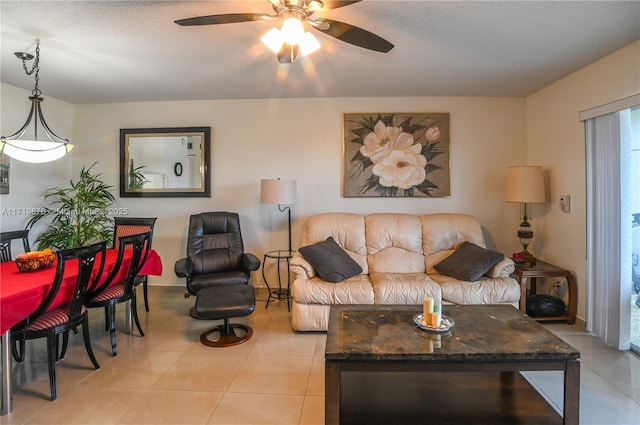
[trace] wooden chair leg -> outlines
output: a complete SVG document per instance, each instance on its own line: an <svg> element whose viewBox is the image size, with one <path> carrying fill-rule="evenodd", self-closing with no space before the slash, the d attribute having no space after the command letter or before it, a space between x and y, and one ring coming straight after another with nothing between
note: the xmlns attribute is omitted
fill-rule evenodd
<svg viewBox="0 0 640 425"><path fill-rule="evenodd" d="M59 357L58 355L58 360L59 360L63 359L66 353L68 347L69 333L68 331L63 333L63 342L61 351Z"/></svg>
<svg viewBox="0 0 640 425"><path fill-rule="evenodd" d="M142 330L137 311L137 303L135 291L134 291L132 299L130 303L132 315L138 330L141 336L145 336L144 332Z"/></svg>
<svg viewBox="0 0 640 425"><path fill-rule="evenodd" d="M144 278L143 286L143 290L145 309L148 313L149 312L148 293L148 280L146 275Z"/></svg>
<svg viewBox="0 0 640 425"><path fill-rule="evenodd" d="M100 366L93 352L90 340L88 316L83 320L82 326L83 338L86 350L89 357L95 369L99 369Z"/></svg>
<svg viewBox="0 0 640 425"><path fill-rule="evenodd" d="M13 341L11 345L12 355L16 362L21 363L23 363L25 359L25 340L24 338L20 338Z"/></svg>
<svg viewBox="0 0 640 425"><path fill-rule="evenodd" d="M116 308L115 303L109 303L108 308L109 313L108 328L109 326L110 339L112 350L112 355L115 356L117 355L116 336Z"/></svg>
<svg viewBox="0 0 640 425"><path fill-rule="evenodd" d="M58 336L53 334L53 328L47 337L47 360L50 386L51 400L55 400L57 397L55 366L57 354L57 346L56 341Z"/></svg>

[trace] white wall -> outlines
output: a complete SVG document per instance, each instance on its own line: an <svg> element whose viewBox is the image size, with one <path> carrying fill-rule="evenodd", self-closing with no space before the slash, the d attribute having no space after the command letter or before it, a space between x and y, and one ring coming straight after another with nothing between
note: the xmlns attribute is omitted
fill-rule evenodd
<svg viewBox="0 0 640 425"><path fill-rule="evenodd" d="M128 209L130 216L158 216L153 246L162 257L165 269L162 276L151 280L151 284L184 285L173 273L173 261L184 255L189 215L203 211L230 210L240 214L246 250L262 257L267 250L287 248L286 215L278 211L276 205L260 205L260 179L265 178L289 178L298 180L298 199L293 209L293 246L299 247L302 224L309 215L327 211L428 213L433 212L462 212L476 215L485 228L489 247L509 254L520 248L515 235L518 225L518 206L505 203L506 170L509 165L521 163L526 154L525 133L525 100L520 98L462 98L431 97L427 98L354 98L225 100L76 105L74 136L79 142L73 154L74 174L83 166L97 161L107 183L119 186L119 128L210 126L212 131L211 180L212 198L176 198L158 199L118 198L118 206ZM342 114L352 112L450 112L452 197L448 198L415 198L373 199L341 197L342 169ZM253 280L255 285L262 286L262 278Z"/></svg>
<svg viewBox="0 0 640 425"><path fill-rule="evenodd" d="M534 220L532 224L535 234L534 253L543 259L572 271L577 274L578 288L578 316L584 319L585 305L586 251L586 206L584 125L578 118L578 112L630 96L640 92L640 42L636 42L562 79L527 98L527 154L529 165L543 165L548 177L548 202L544 207L534 206ZM566 194L571 195L571 213L562 212L559 205L559 197Z"/></svg>
<svg viewBox="0 0 640 425"><path fill-rule="evenodd" d="M30 208L44 206L43 199L44 191L51 187L67 185L71 174L71 168L72 156L67 156L51 163L31 164L10 159L10 193L0 195L0 230L5 231L23 229L29 218L28 213ZM0 132L4 137L14 133L25 123L31 104L29 98L32 92L2 83L0 87L0 103L1 107L0 122ZM73 105L68 103L47 97L45 92L43 95L42 110L48 124L57 135L70 139L71 143L76 143L73 133ZM32 246L39 228L36 227L30 237ZM32 123L26 135L32 135Z"/></svg>
<svg viewBox="0 0 640 425"><path fill-rule="evenodd" d="M445 212L465 212L477 216L485 228L489 246L508 254L520 249L515 234L518 224L518 206L504 202L506 167L520 164L542 165L547 173L548 204L534 206L532 224L536 234L532 249L536 256L574 271L579 279L578 316L584 318L585 236L584 131L577 114L581 111L640 92L640 42L636 42L524 99L510 98L357 98L205 101L86 105L73 105L45 97L44 112L52 128L61 135L73 134L72 140L76 146L71 157L48 164L33 165L11 161L11 194L0 196L0 207L5 209L43 206L42 194L46 188L67 183L70 176L69 165L72 160L75 177L81 167L98 161L98 169L118 194L119 128L145 127L212 126L212 198L152 199L118 198L118 206L128 208L130 216L155 216L159 218L153 244L164 260L165 274L152 280L152 284L184 284L173 276L173 262L184 254L188 216L193 213L212 210L232 210L240 213L246 248L261 257L266 250L286 247L286 218L275 206L259 204L259 183L262 178L292 178L298 180L298 201L294 208L293 246L298 248L302 224L306 216L325 211L351 211L361 213L392 211L414 213ZM366 199L341 197L342 161L342 114L352 112L394 112L450 112L451 118L452 197L444 199ZM22 125L28 112L30 92L1 84L1 134L12 133ZM27 219L24 215L5 215L0 216L2 231L22 227ZM572 212L564 213L559 210L558 197L564 194L572 195Z"/></svg>

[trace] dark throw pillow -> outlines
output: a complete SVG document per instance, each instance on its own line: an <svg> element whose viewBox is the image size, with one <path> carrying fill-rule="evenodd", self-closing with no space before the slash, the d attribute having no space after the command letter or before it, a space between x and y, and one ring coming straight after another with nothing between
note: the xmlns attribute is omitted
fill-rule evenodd
<svg viewBox="0 0 640 425"><path fill-rule="evenodd" d="M464 242L454 253L433 267L439 272L458 279L466 281L477 281L494 266L504 258L503 254L480 247L470 242Z"/></svg>
<svg viewBox="0 0 640 425"><path fill-rule="evenodd" d="M334 240L331 236L324 241L315 244L299 248L300 253L313 267L319 276L326 281L334 283L340 282L348 278L362 273L362 269L357 262L350 257Z"/></svg>

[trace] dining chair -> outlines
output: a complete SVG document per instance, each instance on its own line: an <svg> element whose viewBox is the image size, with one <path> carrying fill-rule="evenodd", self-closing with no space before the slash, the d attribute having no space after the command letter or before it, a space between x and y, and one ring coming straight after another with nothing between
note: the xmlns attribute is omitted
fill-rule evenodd
<svg viewBox="0 0 640 425"><path fill-rule="evenodd" d="M118 253L114 267L108 278L93 291L85 303L86 308L105 308L105 331L109 331L113 357L117 355L116 336L116 304L130 301L130 312L141 336L145 336L140 324L137 311L135 280L147 257L150 247L150 240L153 232L149 231L144 233L120 237L118 243ZM126 251L132 252L128 264L126 274L121 271ZM123 280L117 281L120 276L125 276Z"/></svg>
<svg viewBox="0 0 640 425"><path fill-rule="evenodd" d="M25 358L25 341L46 337L47 355L51 400L57 399L55 363L64 357L65 346L63 354L58 355L59 334L63 334L66 340L70 331L82 327L83 338L86 351L95 369L100 367L93 352L90 341L88 315L84 302L88 292L88 288L97 284L101 277L104 267L106 252L106 242L100 242L87 246L57 251L57 262L54 280L48 293L42 302L30 316L11 328L12 351L13 357L19 362L23 362ZM60 306L50 309L51 305L58 295L67 267L77 267L77 276L72 297L69 301Z"/></svg>
<svg viewBox="0 0 640 425"><path fill-rule="evenodd" d="M149 240L149 245L151 248L154 227L157 217L152 217L148 218L144 217L114 217L114 229L113 248L118 249L119 238L122 236L128 236L151 231L152 234ZM148 279L146 275L136 277L135 286L142 284L143 288L144 302L146 311L149 311L148 294Z"/></svg>
<svg viewBox="0 0 640 425"><path fill-rule="evenodd" d="M24 251L25 253L31 251L28 238L29 230L20 230L16 231L8 231L0 233L0 261L4 262L13 260L12 251L11 249L12 241L21 239L23 244Z"/></svg>

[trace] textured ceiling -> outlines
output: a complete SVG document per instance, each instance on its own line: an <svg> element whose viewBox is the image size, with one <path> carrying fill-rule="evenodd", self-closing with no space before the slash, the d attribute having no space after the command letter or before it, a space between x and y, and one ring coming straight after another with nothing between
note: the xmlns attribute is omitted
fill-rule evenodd
<svg viewBox="0 0 640 425"><path fill-rule="evenodd" d="M275 57L258 39L278 21L259 21L211 26L181 27L172 22L177 19L222 13L255 12L272 13L271 5L265 0L253 1L0 1L1 34L1 82L32 90L34 77L27 77L13 51L34 51L36 38L41 39L40 86L43 94L73 103L91 103L174 100L298 97L426 96L526 96L640 38L640 1L550 1L461 1L385 1L369 0L326 12L322 16L352 24L376 33L396 45L388 54L370 51L344 43L316 31L322 50L288 65L279 65Z"/></svg>

